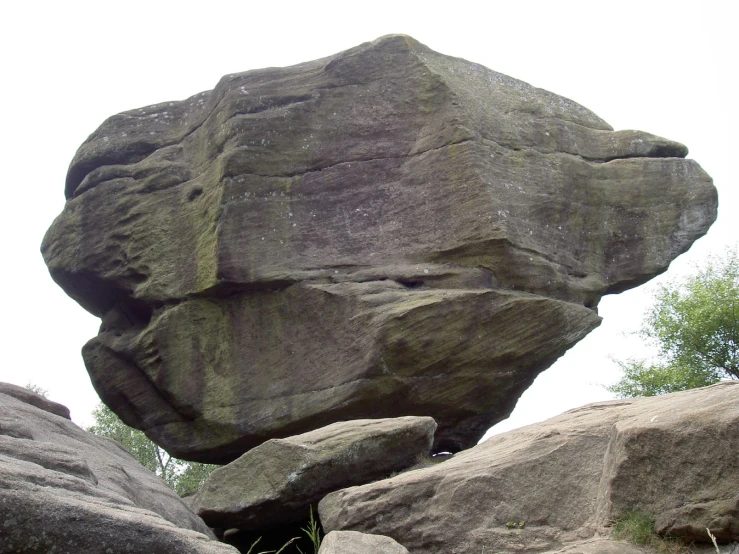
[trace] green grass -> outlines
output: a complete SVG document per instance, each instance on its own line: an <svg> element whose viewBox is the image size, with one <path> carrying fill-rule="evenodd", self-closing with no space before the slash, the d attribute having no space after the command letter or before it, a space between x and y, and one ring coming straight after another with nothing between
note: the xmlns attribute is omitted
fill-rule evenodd
<svg viewBox="0 0 739 554"><path fill-rule="evenodd" d="M308 524L304 527L301 530L306 534L312 545L314 550L313 554L317 554L322 540L320 525L313 514L311 505ZM278 551L270 550L258 552L255 554L281 554L291 545L300 539L299 537L294 537L286 542ZM261 540L259 536L251 545L246 554L252 554L255 548ZM301 554L304 554L300 547L296 544L294 548Z"/></svg>
<svg viewBox="0 0 739 554"><path fill-rule="evenodd" d="M623 513L614 523L612 530L613 537L619 540L625 540L638 545L644 545L649 544L656 535L654 532L654 517L637 510L631 510Z"/></svg>
<svg viewBox="0 0 739 554"><path fill-rule="evenodd" d="M639 510L630 510L623 513L619 518L615 520L612 529L612 537L618 540L624 540L640 546L648 546L660 554L683 554L690 551L681 540L671 537L662 537L656 534L654 527L655 522L654 517Z"/></svg>

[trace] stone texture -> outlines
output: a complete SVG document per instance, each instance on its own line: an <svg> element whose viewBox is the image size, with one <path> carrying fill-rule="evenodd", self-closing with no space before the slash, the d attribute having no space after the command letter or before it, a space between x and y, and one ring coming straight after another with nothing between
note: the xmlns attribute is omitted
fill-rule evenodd
<svg viewBox="0 0 739 554"><path fill-rule="evenodd" d="M45 404L40 397L22 400L0 392L0 553L21 552L35 553L72 552L83 554L156 552L163 554L218 554L237 553L235 549L212 540L212 533L159 478L141 466L117 442L86 433L67 419L35 406ZM0 391L8 391L8 387L2 384Z"/></svg>
<svg viewBox="0 0 739 554"><path fill-rule="evenodd" d="M392 536L413 553L436 553L499 552L556 551L599 534L608 536L610 523L626 510L637 509L655 516L655 531L698 542L708 542L707 527L723 542L739 540L739 395L739 382L734 381L665 396L598 403L572 410L547 421L493 437L439 465L405 473L389 479L332 493L319 503L320 518L325 531L350 530ZM524 522L523 528L507 528L507 522Z"/></svg>
<svg viewBox="0 0 739 554"><path fill-rule="evenodd" d="M408 554L408 550L389 537L378 535L372 535L350 531L334 531L327 534L322 541L318 554Z"/></svg>
<svg viewBox="0 0 739 554"><path fill-rule="evenodd" d="M424 417L403 417L394 419L360 420L336 423L312 432L284 439L272 439L249 451L233 462L215 470L201 488L189 506L211 527L236 528L247 531L268 529L306 520L310 512L327 493L343 488L384 478L394 472L403 470L427 458L431 449L436 425L432 418Z"/></svg>
<svg viewBox="0 0 739 554"><path fill-rule="evenodd" d="M438 422L435 450L455 451L474 445L490 426L506 417L535 377L601 322L595 310L601 296L633 287L664 271L672 260L706 232L716 215L717 199L711 180L680 144L638 131L616 131L594 114L574 102L467 61L438 54L407 36L388 36L327 58L290 67L265 69L224 76L213 91L116 115L104 122L79 149L70 167L66 184L67 204L45 236L42 251L53 278L86 309L104 319L99 333L82 351L99 396L128 424L141 429L176 456L203 461L228 462L267 439L304 433L342 419L429 415Z"/></svg>

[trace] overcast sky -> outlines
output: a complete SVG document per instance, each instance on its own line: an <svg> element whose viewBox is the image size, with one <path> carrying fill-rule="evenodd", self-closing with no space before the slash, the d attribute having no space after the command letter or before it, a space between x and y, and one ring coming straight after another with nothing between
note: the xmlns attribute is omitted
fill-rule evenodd
<svg viewBox="0 0 739 554"><path fill-rule="evenodd" d="M43 234L64 205L63 188L67 167L79 145L111 114L155 103L182 99L213 87L224 74L271 66L284 66L326 56L390 33L406 33L441 53L462 57L572 99L594 111L616 129L638 129L679 141L714 179L720 197L719 218L711 230L660 279L679 277L708 256L736 243L737 232L735 155L737 122L735 77L739 52L734 14L717 2L642 1L596 2L494 2L375 1L371 2L218 2L159 1L65 2L7 2L0 8L3 118L0 139L3 163L2 282L4 316L0 380L24 386L30 381L48 390L51 398L70 407L74 422L86 426L97 400L79 353L83 344L97 333L98 323L52 282L38 250ZM604 299L599 306L604 323L544 373L521 399L513 416L499 428L509 428L538 421L586 403L611 398L602 386L615 382L620 374L610 358L644 354L640 340L622 334L638 328L649 300L649 286Z"/></svg>

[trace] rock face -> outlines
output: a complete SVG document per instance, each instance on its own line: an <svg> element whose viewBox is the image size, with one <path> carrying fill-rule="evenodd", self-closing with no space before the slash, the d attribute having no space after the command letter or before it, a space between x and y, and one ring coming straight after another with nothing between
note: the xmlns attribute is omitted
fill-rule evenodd
<svg viewBox="0 0 739 554"><path fill-rule="evenodd" d="M432 553L499 552L556 551L600 533L608 535L608 525L627 510L638 509L655 517L655 531L684 538L688 542L708 542L707 527L722 541L737 541L739 532L739 382L725 382L701 389L651 398L598 403L572 410L545 422L497 436L434 467L411 471L383 481L331 493L318 506L324 530L352 530L390 536L414 553ZM595 545L594 549L564 548L563 552L608 551Z"/></svg>
<svg viewBox="0 0 739 554"><path fill-rule="evenodd" d="M211 527L234 528L247 531L266 529L308 519L310 508L315 507L326 494L342 488L384 478L393 472L403 470L427 457L432 446L436 423L429 417L404 417L395 419L373 420L361 420L337 423L315 431L285 439L272 439L251 450L232 463L214 471L193 500L190 507Z"/></svg>
<svg viewBox="0 0 739 554"><path fill-rule="evenodd" d="M100 334L83 347L85 362L99 396L128 424L141 429L176 456L199 461L226 462L270 438L289 436L348 419L427 415L438 421L435 449L454 451L474 445L489 427L507 416L532 380L600 322L595 309L601 296L633 287L664 271L672 260L706 232L716 215L717 199L711 180L677 143L638 131L613 131L609 125L579 104L469 62L439 54L405 36L388 36L327 58L286 68L257 70L225 76L213 91L112 116L80 147L68 171L65 208L45 236L42 251L54 280L85 308L103 319Z"/></svg>
<svg viewBox="0 0 739 554"><path fill-rule="evenodd" d="M102 552L155 552L163 554L236 554L236 549L212 540L213 535L201 520L191 512L163 482L143 467L114 441L86 433L67 419L44 409L43 405L61 406L27 391L25 400L6 393L18 387L2 384L0 391L0 553L23 552L33 553L64 552L95 554Z"/></svg>
<svg viewBox="0 0 739 554"><path fill-rule="evenodd" d="M323 540L318 554L408 554L408 550L391 538L378 535L372 535L349 531L334 531L326 535Z"/></svg>

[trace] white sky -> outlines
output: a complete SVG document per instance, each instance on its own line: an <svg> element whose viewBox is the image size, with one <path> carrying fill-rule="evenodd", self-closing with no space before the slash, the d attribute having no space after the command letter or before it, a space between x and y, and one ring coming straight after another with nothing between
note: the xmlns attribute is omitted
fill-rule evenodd
<svg viewBox="0 0 739 554"><path fill-rule="evenodd" d="M720 198L719 218L710 233L675 263L666 276L677 277L712 253L734 244L737 230L735 172L729 172L737 142L736 89L734 85L739 44L730 2L631 1L453 2L416 1L330 2L168 1L69 1L5 2L0 10L1 70L3 213L0 223L3 256L0 290L4 290L0 380L22 385L31 381L50 391L50 397L70 407L74 421L85 426L97 401L79 353L83 344L97 333L98 320L84 311L51 281L38 250L43 234L64 204L63 188L67 167L78 146L108 115L163 101L178 100L214 87L221 75L268 66L285 66L329 55L389 33L406 33L441 53L462 57L572 99L594 111L616 129L639 129L685 143L693 157L713 176ZM618 380L618 370L609 357L640 355L644 351L639 339L623 337L623 332L637 329L650 298L644 288L603 299L599 310L605 322L538 379L522 398L513 416L496 429L506 429L541 420L581 404L611 398L602 386Z"/></svg>

